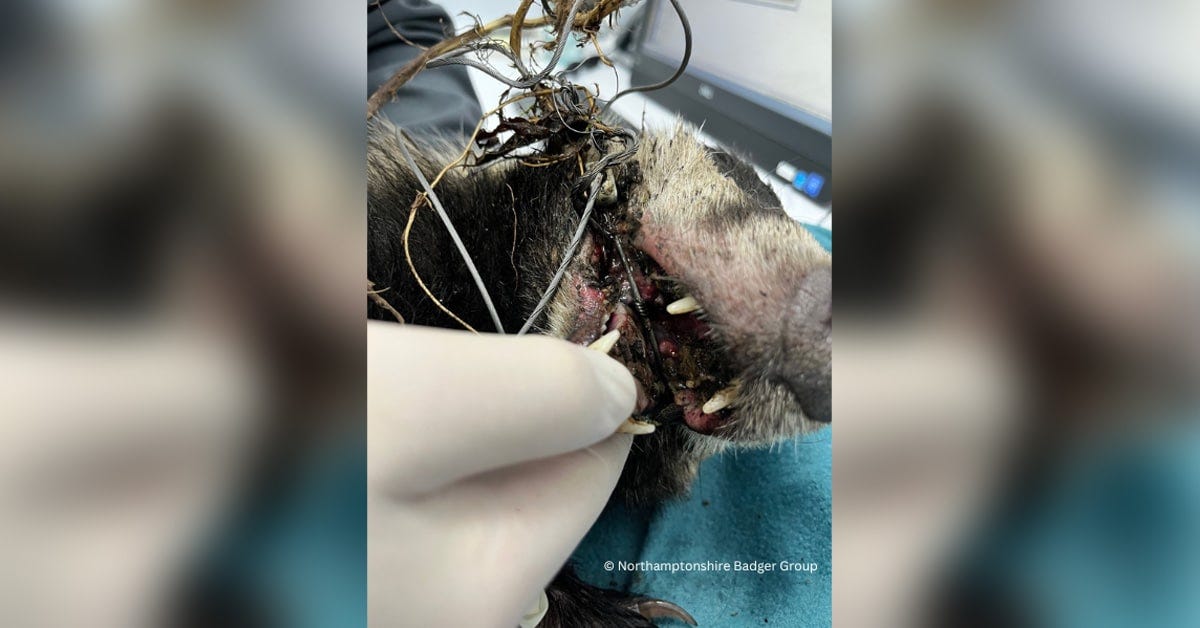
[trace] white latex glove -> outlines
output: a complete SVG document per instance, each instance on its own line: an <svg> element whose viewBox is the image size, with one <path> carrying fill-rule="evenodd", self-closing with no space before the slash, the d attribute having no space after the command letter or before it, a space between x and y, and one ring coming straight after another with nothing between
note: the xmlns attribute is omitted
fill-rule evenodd
<svg viewBox="0 0 1200 628"><path fill-rule="evenodd" d="M482 335L373 322L368 323L368 472L369 604L371 625L380 628L407 626L459 626L513 628L539 599L544 588L595 521L614 488L631 445L631 435L613 433L633 411L636 393L633 378L623 366L601 353L547 337Z"/></svg>

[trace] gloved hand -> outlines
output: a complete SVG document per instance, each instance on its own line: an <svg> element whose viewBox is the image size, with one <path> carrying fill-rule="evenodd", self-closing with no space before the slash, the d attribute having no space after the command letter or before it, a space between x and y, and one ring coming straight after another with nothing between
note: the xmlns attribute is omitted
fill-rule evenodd
<svg viewBox="0 0 1200 628"><path fill-rule="evenodd" d="M613 433L635 409L635 381L623 366L601 353L547 337L482 335L373 322L368 324L368 470L369 605L371 626L516 626L594 522L614 488L630 447L631 435Z"/></svg>

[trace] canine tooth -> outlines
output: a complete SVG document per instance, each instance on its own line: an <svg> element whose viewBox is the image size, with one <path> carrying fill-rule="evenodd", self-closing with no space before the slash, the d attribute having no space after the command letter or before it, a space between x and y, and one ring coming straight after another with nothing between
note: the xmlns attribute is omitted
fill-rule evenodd
<svg viewBox="0 0 1200 628"><path fill-rule="evenodd" d="M610 352L618 341L620 334L619 330L613 330L606 333L589 345L588 348L606 354Z"/></svg>
<svg viewBox="0 0 1200 628"><path fill-rule="evenodd" d="M626 433L636 435L644 435L652 433L656 430L656 425L649 423L635 420L630 417L623 422L617 429L617 433Z"/></svg>
<svg viewBox="0 0 1200 628"><path fill-rule="evenodd" d="M667 305L667 312L675 315L689 313L701 309L700 303L692 296L688 295Z"/></svg>
<svg viewBox="0 0 1200 628"><path fill-rule="evenodd" d="M702 407L702 411L706 414L713 414L728 406L732 400L719 393L708 400Z"/></svg>
<svg viewBox="0 0 1200 628"><path fill-rule="evenodd" d="M737 395L739 387L735 384L719 391L712 396L702 407L702 412L709 414L713 414L727 407L733 402Z"/></svg>

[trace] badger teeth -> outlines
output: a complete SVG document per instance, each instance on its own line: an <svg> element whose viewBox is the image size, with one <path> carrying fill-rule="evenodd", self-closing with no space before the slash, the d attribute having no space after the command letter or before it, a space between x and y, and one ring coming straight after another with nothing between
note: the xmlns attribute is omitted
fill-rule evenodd
<svg viewBox="0 0 1200 628"><path fill-rule="evenodd" d="M675 315L684 314L692 312L701 309L701 305L693 296L688 295L667 305L666 309L668 313Z"/></svg>
<svg viewBox="0 0 1200 628"><path fill-rule="evenodd" d="M647 422L637 421L631 417L627 419L618 427L617 432L638 435L643 435L652 433L656 430L656 425ZM613 330L606 333L589 345L588 348L606 354L610 352L616 344L620 336L619 330Z"/></svg>
<svg viewBox="0 0 1200 628"><path fill-rule="evenodd" d="M624 433L636 435L644 435L652 433L656 430L656 425L649 423L635 420L631 417L623 422L617 429L617 433Z"/></svg>
<svg viewBox="0 0 1200 628"><path fill-rule="evenodd" d="M589 345L588 348L606 354L610 353L613 348L616 344L620 335L619 330L613 330L606 333Z"/></svg>
<svg viewBox="0 0 1200 628"><path fill-rule="evenodd" d="M731 405L735 399L738 393L739 386L736 383L715 393L701 408L705 414L713 414Z"/></svg>

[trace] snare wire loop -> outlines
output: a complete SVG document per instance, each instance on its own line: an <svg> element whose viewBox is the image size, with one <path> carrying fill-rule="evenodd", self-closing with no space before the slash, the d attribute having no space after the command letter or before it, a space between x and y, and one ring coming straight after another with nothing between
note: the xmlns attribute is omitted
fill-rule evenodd
<svg viewBox="0 0 1200 628"><path fill-rule="evenodd" d="M630 159L638 149L638 137L631 130L604 122L613 102L629 93L650 91L668 86L683 74L690 59L693 41L690 25L678 0L669 0L683 27L685 47L681 64L673 75L660 83L629 88L616 94L601 107L590 89L573 83L557 68L572 33L595 46L598 57L605 59L596 35L606 19L612 25L620 8L637 3L633 0L542 0L543 16L526 19L533 0L521 0L515 12L485 24L477 18L476 25L425 50L372 94L368 100L368 119L396 95L396 91L423 69L462 64L471 67L508 86L497 107L482 117L463 152L430 182L420 170L397 126L398 144L405 161L422 186L425 199L436 210L467 267L498 333L505 333L492 297L435 190L443 175L453 167L480 168L502 161L517 161L516 167L542 167L584 157L590 145L601 155L574 183L575 191L586 190L586 200L574 232L555 273L536 306L517 333L523 335L533 327L556 292L587 231L604 176L614 176L612 168ZM526 30L550 26L555 37L529 46L552 51L550 60L536 72L522 57L522 34ZM496 56L518 75L514 78L498 69L489 59ZM510 29L507 43L489 36L502 28ZM506 117L505 107L521 103L521 112ZM490 130L483 130L484 122L495 114L499 122Z"/></svg>

